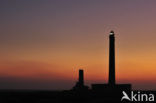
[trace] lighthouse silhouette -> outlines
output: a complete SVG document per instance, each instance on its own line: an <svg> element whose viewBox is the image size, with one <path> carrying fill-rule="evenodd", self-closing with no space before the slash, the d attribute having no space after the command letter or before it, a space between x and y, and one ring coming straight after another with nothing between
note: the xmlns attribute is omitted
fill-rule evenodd
<svg viewBox="0 0 156 103"><path fill-rule="evenodd" d="M126 91L130 91L131 89L131 84L118 84L116 83L115 70L115 34L113 30L111 32L110 30L109 37L109 73L108 84L92 84L92 90L99 91L110 92L110 91L112 92L113 90L114 93L124 91L122 90Z"/></svg>
<svg viewBox="0 0 156 103"><path fill-rule="evenodd" d="M91 86L91 90L95 91L93 92L98 91L107 93L112 92L116 94L118 92L127 91L131 91L131 84L118 84L116 83L115 70L115 35L114 31L110 31L109 36L109 74L108 83L106 84L102 83L104 84L92 84ZM84 83L83 69L80 69L79 72L79 77L78 81L74 87L73 86L73 90L81 91L84 90L88 90L88 86L85 86Z"/></svg>
<svg viewBox="0 0 156 103"><path fill-rule="evenodd" d="M115 83L115 40L114 31L111 31L109 37L109 83L110 85L114 85Z"/></svg>

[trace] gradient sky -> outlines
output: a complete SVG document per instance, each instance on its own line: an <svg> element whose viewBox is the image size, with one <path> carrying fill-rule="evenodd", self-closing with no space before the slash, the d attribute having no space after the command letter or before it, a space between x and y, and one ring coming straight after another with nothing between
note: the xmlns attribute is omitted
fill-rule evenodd
<svg viewBox="0 0 156 103"><path fill-rule="evenodd" d="M110 30L114 30L116 38L116 75L117 83L132 83L134 89L156 89L156 6L156 0L1 0L0 3L0 77L0 89L71 89L77 80L78 72L78 68L83 68L85 73L85 83L89 85L92 83L107 83L108 75L108 38Z"/></svg>

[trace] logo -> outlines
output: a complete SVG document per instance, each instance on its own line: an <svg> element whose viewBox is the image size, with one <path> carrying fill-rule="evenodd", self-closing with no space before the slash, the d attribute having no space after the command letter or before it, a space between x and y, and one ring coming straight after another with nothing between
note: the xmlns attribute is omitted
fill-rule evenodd
<svg viewBox="0 0 156 103"><path fill-rule="evenodd" d="M142 93L138 91L139 92L135 92L131 91L131 94L129 98L128 94L124 91L122 93L123 95L121 99L121 101L125 100L132 101L154 101L154 96L155 98L154 94L152 94Z"/></svg>

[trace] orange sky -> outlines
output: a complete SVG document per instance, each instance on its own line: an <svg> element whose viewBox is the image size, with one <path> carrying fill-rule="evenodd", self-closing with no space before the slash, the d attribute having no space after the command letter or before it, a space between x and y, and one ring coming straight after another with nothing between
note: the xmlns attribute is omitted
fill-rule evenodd
<svg viewBox="0 0 156 103"><path fill-rule="evenodd" d="M37 89L62 89L71 88L77 80L78 72L78 68L83 68L85 72L85 80L88 85L92 83L106 83L108 78L108 38L110 30L114 30L116 35L116 77L118 83L132 83L134 89L156 89L156 63L155 65L156 57L156 34L156 26L155 1L129 1L119 0L119 2L114 2L110 0L106 1L89 1L84 2L80 0L79 2L73 2L69 0L67 2L63 1L57 1L45 1L31 2L33 1L3 2L0 3L1 7L0 12L3 15L1 19L0 41L0 85L1 83L0 89L6 89L23 88L28 89L35 88L35 85L41 84ZM28 86L29 87L21 85L21 81Z"/></svg>

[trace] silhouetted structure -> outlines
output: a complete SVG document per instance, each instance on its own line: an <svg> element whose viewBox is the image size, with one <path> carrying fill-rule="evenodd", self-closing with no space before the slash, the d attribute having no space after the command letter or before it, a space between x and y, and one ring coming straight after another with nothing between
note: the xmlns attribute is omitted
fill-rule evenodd
<svg viewBox="0 0 156 103"><path fill-rule="evenodd" d="M79 79L77 80L79 80L73 88L73 90L80 90L78 91L88 90L89 87L84 85L84 77L83 70L81 68L79 71Z"/></svg>
<svg viewBox="0 0 156 103"><path fill-rule="evenodd" d="M131 89L131 84L116 84L115 81L115 40L114 31L111 31L109 37L109 77L108 84L92 84L92 90L97 91L105 91L103 92L108 93L113 92L114 94L118 92L125 91L130 91Z"/></svg>
<svg viewBox="0 0 156 103"><path fill-rule="evenodd" d="M2 98L0 101L5 101L2 103L13 103L11 102L20 103L105 103L113 102L113 103L117 102L121 102L121 97L123 96L122 91L126 91L130 96L131 86L131 84L117 84L115 81L115 38L114 33L115 32L111 31L109 37L109 77L108 84L92 84L91 90L90 88L89 90L88 86L85 86L84 79L84 72L81 68L79 71L79 74L78 81L74 87L70 90L58 91L20 91L11 91L13 92L8 91L2 92L4 91L0 91L0 97ZM129 100L128 102L125 103L129 103Z"/></svg>
<svg viewBox="0 0 156 103"><path fill-rule="evenodd" d="M115 40L114 33L115 32L111 31L109 37L109 83L110 85L114 85L115 83Z"/></svg>
<svg viewBox="0 0 156 103"><path fill-rule="evenodd" d="M80 69L79 72L79 83L80 85L84 85L84 77L83 70Z"/></svg>

